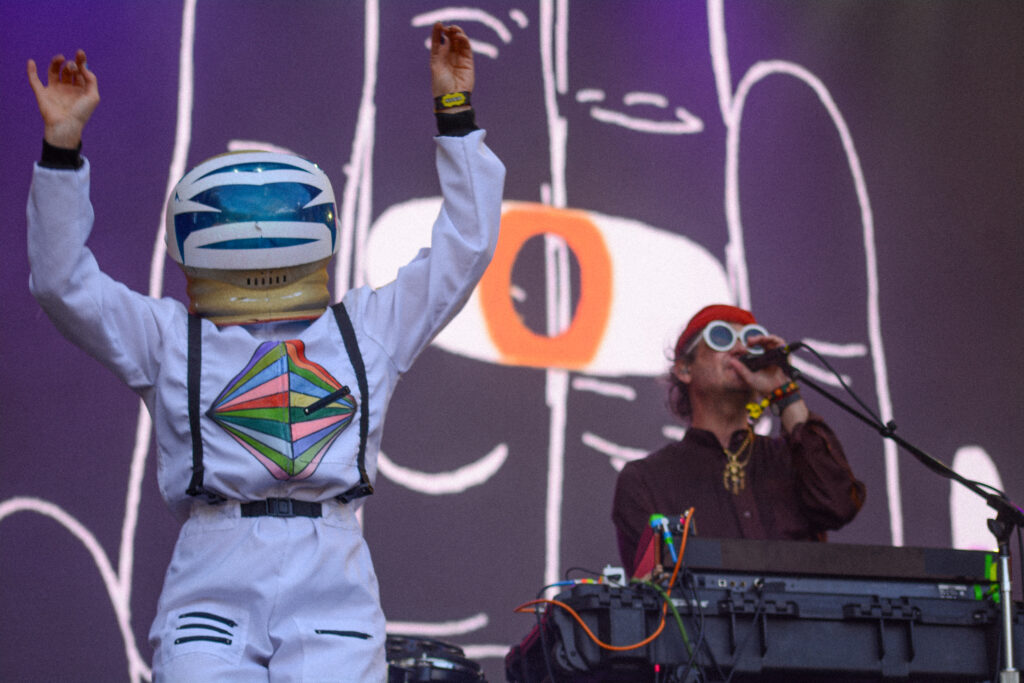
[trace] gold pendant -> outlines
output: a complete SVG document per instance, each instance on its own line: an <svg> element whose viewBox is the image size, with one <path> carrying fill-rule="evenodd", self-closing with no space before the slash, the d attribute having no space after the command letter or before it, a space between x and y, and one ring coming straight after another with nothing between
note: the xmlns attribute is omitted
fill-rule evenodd
<svg viewBox="0 0 1024 683"><path fill-rule="evenodd" d="M742 463L731 461L727 463L723 472L723 484L726 489L731 491L733 495L738 495L745 487L745 473L744 468L746 463Z"/></svg>
<svg viewBox="0 0 1024 683"><path fill-rule="evenodd" d="M749 453L746 459L741 462L740 457L747 451L748 447L752 447L753 433L748 425L746 436L740 446L734 453L724 448L722 450L728 460L723 471L723 486L737 496L745 487L745 469L753 452Z"/></svg>

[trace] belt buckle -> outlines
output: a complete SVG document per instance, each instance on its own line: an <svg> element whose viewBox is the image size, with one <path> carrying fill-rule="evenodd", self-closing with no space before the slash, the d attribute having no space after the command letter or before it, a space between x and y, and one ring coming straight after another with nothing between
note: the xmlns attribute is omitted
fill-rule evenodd
<svg viewBox="0 0 1024 683"><path fill-rule="evenodd" d="M289 498L267 498L268 512L271 516L280 517L295 517L293 500Z"/></svg>

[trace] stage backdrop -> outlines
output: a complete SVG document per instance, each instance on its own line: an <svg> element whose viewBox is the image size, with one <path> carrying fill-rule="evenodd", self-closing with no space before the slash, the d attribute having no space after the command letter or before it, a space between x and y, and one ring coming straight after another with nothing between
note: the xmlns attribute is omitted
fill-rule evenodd
<svg viewBox="0 0 1024 683"><path fill-rule="evenodd" d="M132 393L57 333L28 293L24 205L43 130L23 64L85 47L104 98L85 133L83 153L91 160L96 225L89 244L105 271L138 291L184 299L183 277L162 250L162 209L167 190L189 165L232 148L284 148L317 160L331 176L341 205L343 245L333 271L334 293L365 283L380 285L423 244L438 204L426 44L434 20L459 23L473 39L479 76L473 102L489 143L509 168L499 255L463 312L401 381L385 431L375 494L362 511L391 630L459 643L496 681L503 678L502 657L533 625L513 609L565 574L579 577L619 562L609 515L615 477L621 466L683 433L665 409L667 349L688 317L705 303L725 301L751 307L770 330L815 347L883 421L894 420L900 435L946 463L1024 499L1019 383L1022 379L1024 4L1017 2L709 1L485 1L456 6L403 0L354 2L204 0L179 2L3 0L0 4L0 122L3 229L0 452L0 680L147 680L151 652L146 636L178 526L157 495L149 423ZM831 538L839 543L991 547L984 506L809 390L807 400L834 425L869 496L859 518ZM836 394L846 396L820 362L800 352L793 364Z"/></svg>

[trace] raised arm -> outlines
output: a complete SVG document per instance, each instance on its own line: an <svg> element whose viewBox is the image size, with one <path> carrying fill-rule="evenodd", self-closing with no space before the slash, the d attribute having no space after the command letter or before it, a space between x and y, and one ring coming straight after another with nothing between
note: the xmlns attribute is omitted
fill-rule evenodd
<svg viewBox="0 0 1024 683"><path fill-rule="evenodd" d="M34 170L27 210L27 242L30 270L29 289L64 336L109 367L133 389L152 387L158 369L154 361L162 342L162 328L176 317L184 319L183 307L172 299L153 299L133 291L102 273L86 243L93 226L94 213L89 200L90 165L77 154L83 131L99 101L97 80L86 64L86 53L80 49L72 62L60 54L51 60L44 85L40 80L33 59L27 62L28 80L34 92L45 125L43 155Z"/></svg>
<svg viewBox="0 0 1024 683"><path fill-rule="evenodd" d="M432 92L434 99L452 94L472 92L475 82L475 71L472 51L469 39L459 26L444 26L440 21L433 25L431 40L430 61L432 80ZM469 103L457 106L435 107L435 109L447 113L456 113L470 109Z"/></svg>
<svg viewBox="0 0 1024 683"><path fill-rule="evenodd" d="M465 304L490 261L498 240L505 169L501 162L484 144L485 133L477 127L473 108L468 102L452 105L436 102L437 98L471 92L475 82L472 50L469 39L459 27L435 23L431 33L429 61L438 130L436 163L443 201L432 230L429 249L423 249L408 263L399 270L395 280L374 290L368 297L354 292L353 297L361 297L356 314L365 330L385 351L399 372L405 372L419 353Z"/></svg>
<svg viewBox="0 0 1024 683"><path fill-rule="evenodd" d="M47 84L43 84L38 75L35 60L29 59L27 63L28 79L36 98L44 123L44 141L56 147L74 149L80 145L84 128L100 100L97 78L87 66L86 55L83 50L78 50L73 61L69 61L62 55L53 56L47 72Z"/></svg>

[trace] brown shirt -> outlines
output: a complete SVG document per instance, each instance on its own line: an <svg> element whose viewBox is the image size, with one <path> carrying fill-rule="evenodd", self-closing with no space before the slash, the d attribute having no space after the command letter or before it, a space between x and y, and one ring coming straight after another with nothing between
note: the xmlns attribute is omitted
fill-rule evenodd
<svg viewBox="0 0 1024 683"><path fill-rule="evenodd" d="M690 427L681 442L672 443L642 459L626 464L617 479L612 515L617 532L620 556L627 571L631 576L638 543L652 513L673 517L695 507L693 533L710 538L825 540L825 531L837 529L851 521L863 504L866 488L852 473L836 436L820 417L812 414L807 422L797 425L793 433L774 438L755 436L749 462L745 469L746 486L736 495L723 485L723 473L727 459L713 432ZM747 432L741 430L731 435L730 450L739 449Z"/></svg>

